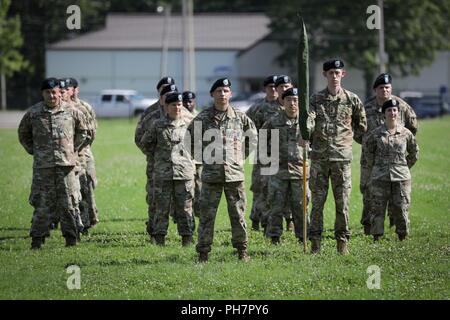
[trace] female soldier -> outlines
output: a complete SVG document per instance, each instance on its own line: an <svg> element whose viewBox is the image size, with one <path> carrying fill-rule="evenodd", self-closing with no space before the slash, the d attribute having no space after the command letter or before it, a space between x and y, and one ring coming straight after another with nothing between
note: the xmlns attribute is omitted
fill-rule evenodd
<svg viewBox="0 0 450 320"><path fill-rule="evenodd" d="M384 223L386 207L388 202L392 204L394 209L393 216L396 232L400 241L404 240L408 233L408 227L409 223L408 214L408 209L410 204L411 182L410 168L414 165L417 160L419 149L414 136L409 130L398 123L399 107L399 101L392 99L385 102L382 107L382 111L386 121L372 132L363 146L366 152L366 159L369 166L371 195L371 232L376 242L384 233Z"/></svg>

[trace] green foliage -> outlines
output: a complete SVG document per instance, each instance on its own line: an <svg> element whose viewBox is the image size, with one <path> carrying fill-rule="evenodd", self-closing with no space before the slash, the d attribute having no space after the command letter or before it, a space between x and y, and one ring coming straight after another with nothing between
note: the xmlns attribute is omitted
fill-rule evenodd
<svg viewBox="0 0 450 320"><path fill-rule="evenodd" d="M410 210L411 234L408 240L399 243L393 230L386 228L386 236L377 244L363 234L359 223L361 208L361 196L358 190L360 145L355 145L352 167L353 186L350 204L350 226L352 233L349 256L338 256L333 238L334 210L333 197L330 190L324 213L325 238L322 252L316 256L304 253L291 232L284 232L280 246L272 246L259 232L249 231L249 250L252 260L246 264L238 261L231 244L230 226L225 201L221 202L216 222L214 242L209 263L205 265L196 264L195 247L182 248L175 224L170 223L167 247L161 248L150 244L145 231L146 210L145 195L145 158L133 143L135 121L123 120L100 120L97 139L93 145L99 182L96 195L101 221L77 247L66 249L59 230L55 230L39 252L29 251L30 241L28 234L32 210L27 201L30 190L32 159L18 143L16 129L0 129L0 192L0 298L5 299L448 299L450 295L449 269L450 191L448 176L450 149L445 147L450 138L449 129L450 117L421 121L417 139L421 149L420 158L413 170L412 206ZM81 290L67 290L66 266L77 263L81 269ZM369 290L366 285L369 265L378 265L381 269L381 290ZM248 216L252 202L249 190L251 167L246 166L246 184L248 199L246 221L250 225Z"/></svg>
<svg viewBox="0 0 450 320"><path fill-rule="evenodd" d="M311 2L306 0L285 0L282 6L275 4L267 11L271 21L270 26L273 32L273 37L278 40L283 50L277 60L284 66L292 66L294 73L296 62L296 41L301 29L296 16L298 12L303 16L310 36L310 56L319 61L338 56L343 58L347 64L364 71L366 81L372 81L377 70L378 62L377 56L378 50L378 30L368 30L366 22L370 15L366 13L368 6L375 4L372 0L354 1L347 0L341 1L332 1L324 0ZM384 1L384 12L386 51L389 56L388 70L392 73L403 76L418 73L421 68L432 63L437 50L450 49L449 34L449 28L450 0L411 0L407 1L395 0Z"/></svg>
<svg viewBox="0 0 450 320"><path fill-rule="evenodd" d="M3 74L7 77L11 77L13 73L21 70L27 67L28 63L19 51L23 44L23 39L21 33L21 22L19 16L8 18L7 15L10 5L10 0L3 0L0 4L0 74Z"/></svg>

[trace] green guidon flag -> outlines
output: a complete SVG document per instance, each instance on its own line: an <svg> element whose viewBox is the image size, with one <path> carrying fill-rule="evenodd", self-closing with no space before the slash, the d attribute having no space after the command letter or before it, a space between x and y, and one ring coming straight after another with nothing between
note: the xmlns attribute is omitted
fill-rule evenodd
<svg viewBox="0 0 450 320"><path fill-rule="evenodd" d="M300 20L300 24L301 30L298 45L298 81L299 97L300 119L300 127L302 138L305 140L309 140L309 134L307 126L308 113L309 105L309 58L308 37L305 24L301 16L299 15Z"/></svg>

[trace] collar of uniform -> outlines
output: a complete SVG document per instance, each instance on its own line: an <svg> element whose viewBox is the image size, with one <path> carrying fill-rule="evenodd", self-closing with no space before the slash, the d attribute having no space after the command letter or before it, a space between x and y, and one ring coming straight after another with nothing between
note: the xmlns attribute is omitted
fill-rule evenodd
<svg viewBox="0 0 450 320"><path fill-rule="evenodd" d="M63 109L65 109L65 103L61 101L61 104L58 106L54 108L49 108L45 103L44 101L43 105L43 111L45 112L55 114L64 111ZM54 110L56 111L53 111Z"/></svg>
<svg viewBox="0 0 450 320"><path fill-rule="evenodd" d="M184 121L182 116L179 117L181 118L175 119L171 119L169 115L166 113L164 118L166 123L166 124L177 127L181 126L186 123Z"/></svg>
<svg viewBox="0 0 450 320"><path fill-rule="evenodd" d="M299 121L299 116L298 114L296 118L289 118L287 115L286 111L285 110L282 114L284 118L283 120L285 124L294 125L298 123Z"/></svg>
<svg viewBox="0 0 450 320"><path fill-rule="evenodd" d="M381 113L381 105L380 107L377 103L376 96L371 96L365 103L365 109L371 109Z"/></svg>
<svg viewBox="0 0 450 320"><path fill-rule="evenodd" d="M395 134L400 134L401 132L402 125L397 123L396 128ZM383 125L385 131L388 135L390 134L386 124L385 122Z"/></svg>
<svg viewBox="0 0 450 320"><path fill-rule="evenodd" d="M236 114L232 106L230 105L229 104L226 111L224 111L227 118L231 119L236 117ZM211 117L212 119L215 115L215 111L220 112L222 111L216 109L214 105L211 109Z"/></svg>
<svg viewBox="0 0 450 320"><path fill-rule="evenodd" d="M341 86L339 94L333 95L332 95L327 86L323 91L323 94L326 100L334 101L335 100L339 99L343 100L345 97L344 87L343 89Z"/></svg>

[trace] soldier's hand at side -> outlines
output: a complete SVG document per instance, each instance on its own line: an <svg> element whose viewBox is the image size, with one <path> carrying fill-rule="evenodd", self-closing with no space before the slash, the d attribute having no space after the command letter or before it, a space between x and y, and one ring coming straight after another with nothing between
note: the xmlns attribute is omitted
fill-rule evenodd
<svg viewBox="0 0 450 320"><path fill-rule="evenodd" d="M299 139L299 140L298 144L302 147L304 148L308 147L309 150L309 141L307 140L303 140L301 136Z"/></svg>

